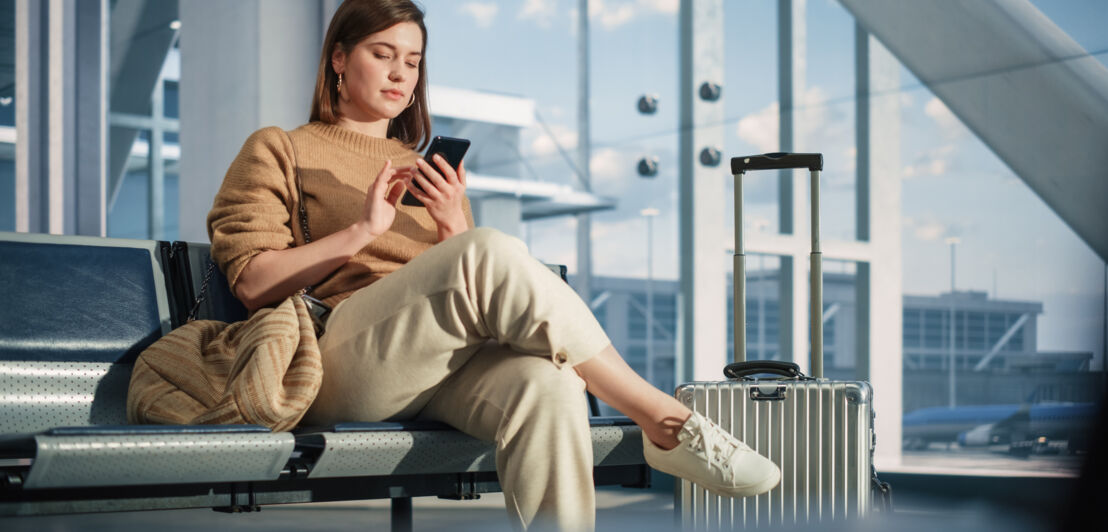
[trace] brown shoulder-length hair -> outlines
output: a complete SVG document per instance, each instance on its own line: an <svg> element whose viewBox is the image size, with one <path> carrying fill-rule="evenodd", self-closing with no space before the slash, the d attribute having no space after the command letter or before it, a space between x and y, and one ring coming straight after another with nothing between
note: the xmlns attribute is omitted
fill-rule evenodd
<svg viewBox="0 0 1108 532"><path fill-rule="evenodd" d="M331 124L336 123L340 115L338 104L337 75L332 66L331 55L337 45L348 55L357 44L370 35L387 29L399 23L408 22L415 23L421 29L423 40L423 56L419 62L417 83L414 90L415 102L389 123L387 137L398 139L411 149L422 150L430 139L431 122L427 101L426 53L427 33L422 10L410 0L345 0L335 13L331 21L324 40L310 114L310 121L320 121Z"/></svg>

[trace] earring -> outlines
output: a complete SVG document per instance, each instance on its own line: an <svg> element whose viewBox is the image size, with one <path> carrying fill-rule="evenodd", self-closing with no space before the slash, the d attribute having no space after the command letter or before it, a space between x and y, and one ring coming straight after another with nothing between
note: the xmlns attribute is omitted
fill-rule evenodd
<svg viewBox="0 0 1108 532"><path fill-rule="evenodd" d="M343 81L343 74L339 72L336 87L336 92L341 92L341 88Z"/></svg>
<svg viewBox="0 0 1108 532"><path fill-rule="evenodd" d="M411 96L409 104L405 107L405 109L410 108L415 102L415 96L414 91Z"/></svg>

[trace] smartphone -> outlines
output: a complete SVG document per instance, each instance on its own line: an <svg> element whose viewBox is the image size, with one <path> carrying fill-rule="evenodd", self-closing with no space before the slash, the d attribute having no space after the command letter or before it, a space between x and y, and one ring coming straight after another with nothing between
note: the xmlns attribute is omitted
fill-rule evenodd
<svg viewBox="0 0 1108 532"><path fill-rule="evenodd" d="M435 153L442 155L451 167L457 170L464 156L470 145L470 141L465 139L441 136L434 136L424 158L434 169L439 170L438 164L433 161L432 157ZM407 190L401 200L401 204L412 206L422 206L422 202ZM413 185L420 190L423 190L418 183L413 181Z"/></svg>

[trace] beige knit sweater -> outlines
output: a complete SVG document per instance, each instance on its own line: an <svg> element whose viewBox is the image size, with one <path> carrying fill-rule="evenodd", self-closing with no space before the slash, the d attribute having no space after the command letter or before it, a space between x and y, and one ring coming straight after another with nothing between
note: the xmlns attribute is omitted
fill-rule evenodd
<svg viewBox="0 0 1108 532"><path fill-rule="evenodd" d="M296 168L300 172L311 237L315 241L353 224L362 211L367 190L388 159L392 160L394 168L414 165L417 154L396 140L371 137L335 125L313 122L286 133L276 127L263 128L251 135L230 167L207 218L212 256L234 288L243 269L254 256L266 250L278 250L305 243L299 222ZM437 227L425 208L408 206L398 203L398 212L390 230L356 253L353 258L316 285L312 294L332 305L399 268L437 242ZM473 220L468 200L463 205L471 228Z"/></svg>

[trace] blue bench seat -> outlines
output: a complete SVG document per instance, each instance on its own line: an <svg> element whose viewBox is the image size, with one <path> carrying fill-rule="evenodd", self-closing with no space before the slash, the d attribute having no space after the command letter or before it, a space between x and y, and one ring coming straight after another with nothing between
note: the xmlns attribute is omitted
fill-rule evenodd
<svg viewBox="0 0 1108 532"><path fill-rule="evenodd" d="M146 346L185 321L203 279L208 260L208 245L86 237L0 233L0 290L25 304L0 306L0 515L207 507L235 511L256 509L259 505L388 497L409 509L412 495L468 498L499 489L495 475L494 444L472 438L444 424L422 421L341 424L324 428L301 427L293 432L271 432L266 427L243 425L193 426L127 425L125 414L126 395L133 361ZM596 484L648 486L649 472L642 457L640 429L626 418L591 418ZM247 312L230 293L225 279L216 269L197 317L233 321L245 318Z"/></svg>

